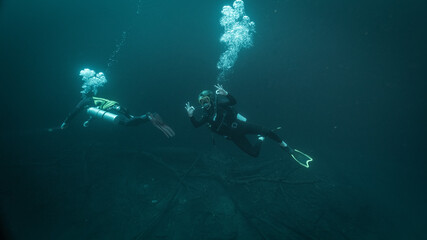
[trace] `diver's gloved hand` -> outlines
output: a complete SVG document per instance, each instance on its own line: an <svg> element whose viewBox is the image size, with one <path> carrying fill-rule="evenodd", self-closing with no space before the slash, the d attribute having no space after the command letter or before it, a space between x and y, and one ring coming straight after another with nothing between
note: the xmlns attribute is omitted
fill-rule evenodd
<svg viewBox="0 0 427 240"><path fill-rule="evenodd" d="M224 89L222 85L218 84L213 86L218 90L216 90L216 94L225 96L228 95L228 92Z"/></svg>
<svg viewBox="0 0 427 240"><path fill-rule="evenodd" d="M192 117L194 113L195 109L193 106L191 106L189 102L187 102L185 108L187 112L189 117Z"/></svg>
<svg viewBox="0 0 427 240"><path fill-rule="evenodd" d="M63 130L68 127L68 124L65 122L63 122L60 128L62 130Z"/></svg>

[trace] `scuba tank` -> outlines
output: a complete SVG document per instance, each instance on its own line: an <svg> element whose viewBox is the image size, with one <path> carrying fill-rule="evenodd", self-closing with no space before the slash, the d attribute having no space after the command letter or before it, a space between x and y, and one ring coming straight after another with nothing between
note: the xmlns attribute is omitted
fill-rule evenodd
<svg viewBox="0 0 427 240"><path fill-rule="evenodd" d="M93 107L91 107L87 109L87 113L92 117L100 119L117 124L120 122L121 118L120 116L103 110Z"/></svg>

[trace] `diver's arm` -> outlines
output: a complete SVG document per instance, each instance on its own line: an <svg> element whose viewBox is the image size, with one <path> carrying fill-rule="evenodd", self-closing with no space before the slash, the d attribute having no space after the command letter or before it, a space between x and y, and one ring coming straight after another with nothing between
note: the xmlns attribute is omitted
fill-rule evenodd
<svg viewBox="0 0 427 240"><path fill-rule="evenodd" d="M79 113L90 104L92 100L88 97L83 99L78 103L74 109L66 118L63 123L61 127L62 129L66 127L66 125L68 125L70 121L72 121L78 113Z"/></svg>
<svg viewBox="0 0 427 240"><path fill-rule="evenodd" d="M222 85L218 84L214 86L217 89L215 93L219 96L224 96L224 98L221 98L217 100L217 104L219 105L226 106L232 106L236 104L237 103L234 97L229 94L223 87Z"/></svg>
<svg viewBox="0 0 427 240"><path fill-rule="evenodd" d="M190 119L191 122L195 128L197 128L203 125L207 122L207 119L204 117L203 117L199 120L198 120L193 116L191 116Z"/></svg>
<svg viewBox="0 0 427 240"><path fill-rule="evenodd" d="M227 94L226 97L227 97L228 101L227 105L231 106L236 104L237 102L233 96L229 94Z"/></svg>
<svg viewBox="0 0 427 240"><path fill-rule="evenodd" d="M217 102L218 105L223 106L232 106L236 104L237 103L234 97L229 94L225 95L221 95L224 97L216 96L218 97Z"/></svg>
<svg viewBox="0 0 427 240"><path fill-rule="evenodd" d="M193 106L192 107L188 101L185 106L185 108L189 117L191 122L192 122L193 126L197 128L201 126L205 123L207 122L207 119L204 114L203 117L199 120L196 119L193 114L194 114L195 108Z"/></svg>

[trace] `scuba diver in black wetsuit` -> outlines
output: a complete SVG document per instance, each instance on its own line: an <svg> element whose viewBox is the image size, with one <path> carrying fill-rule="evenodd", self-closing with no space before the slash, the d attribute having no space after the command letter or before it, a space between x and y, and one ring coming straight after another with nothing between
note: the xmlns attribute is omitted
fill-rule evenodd
<svg viewBox="0 0 427 240"><path fill-rule="evenodd" d="M167 125L163 122L160 116L156 113L153 114L149 112L143 115L139 116L134 116L129 113L128 110L120 106L118 102L106 99L93 96L92 92L87 93L83 94L82 99L77 105L74 110L70 113L61 125L61 129L65 129L69 124L72 119L81 111L86 110L88 115L90 116L88 120L82 125L87 128L92 118L97 118L112 122L118 124L126 126L136 126L149 121L157 128L164 133L166 137L173 137L175 134L173 130Z"/></svg>
<svg viewBox="0 0 427 240"><path fill-rule="evenodd" d="M193 116L194 108L187 102L186 109L192 123L196 128L202 126L206 122L212 131L227 138L232 141L245 152L254 157L258 157L264 137L268 137L280 144L280 146L288 152L294 151L275 133L271 130L258 125L251 124L246 122L246 119L235 111L232 106L236 104L236 100L220 85L216 85L216 94L208 90L201 92L199 96L199 102L202 106L203 112L202 118L198 120ZM258 140L253 146L249 141L246 136L251 134L258 135Z"/></svg>
<svg viewBox="0 0 427 240"><path fill-rule="evenodd" d="M312 158L296 149L293 149L286 144L276 133L269 129L264 127L246 122L246 118L236 112L232 106L236 104L236 100L219 84L215 85L216 89L215 95L211 90L206 90L200 93L198 98L199 102L202 106L203 113L201 119L196 119L193 115L195 109L188 101L185 107L192 123L197 128L207 123L210 129L214 132L225 137L233 142L241 149L248 154L254 157L258 157L263 140L267 137L278 143L280 147L290 154L293 159L303 166L308 168L308 162L312 161ZM258 135L258 139L255 144L251 144L246 135Z"/></svg>

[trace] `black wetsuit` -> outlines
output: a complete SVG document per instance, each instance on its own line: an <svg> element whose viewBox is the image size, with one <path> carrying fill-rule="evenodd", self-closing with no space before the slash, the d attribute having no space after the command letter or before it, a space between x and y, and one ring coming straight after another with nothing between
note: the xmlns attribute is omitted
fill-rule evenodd
<svg viewBox="0 0 427 240"><path fill-rule="evenodd" d="M83 110L85 110L91 107L95 107L105 111L119 115L120 119L119 124L127 126L136 126L143 123L149 121L148 113L140 116L134 116L130 115L128 111L124 108L120 106L117 102L95 97L89 96L90 97L85 97L77 104L75 108L67 117L64 122L68 123L79 113Z"/></svg>
<svg viewBox="0 0 427 240"><path fill-rule="evenodd" d="M226 96L216 95L215 103L208 109L203 109L203 116L198 121L193 115L190 119L193 125L197 128L207 123L213 132L223 136L232 141L241 149L248 154L254 157L258 157L261 147L262 141L258 140L253 146L245 135L259 135L267 137L279 143L283 142L278 135L269 129L265 128L261 126L241 121L237 119L237 113L232 106L236 104L236 100L229 94Z"/></svg>

